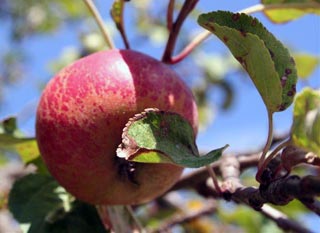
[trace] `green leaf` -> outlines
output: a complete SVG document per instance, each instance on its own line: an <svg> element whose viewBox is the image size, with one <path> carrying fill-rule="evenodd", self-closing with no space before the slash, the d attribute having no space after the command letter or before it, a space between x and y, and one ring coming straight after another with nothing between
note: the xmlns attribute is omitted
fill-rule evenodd
<svg viewBox="0 0 320 233"><path fill-rule="evenodd" d="M294 62L288 51L257 19L245 14L234 14L230 12L220 11L200 15L197 22L203 27L215 34L220 40L224 42L234 56L248 73L260 94L269 112L271 113L284 110L291 105L296 91L295 87L297 79L297 74Z"/></svg>
<svg viewBox="0 0 320 233"><path fill-rule="evenodd" d="M83 233L89 232L96 233L104 233L106 232L94 207L78 201L72 201L74 200L51 176L36 174L31 174L20 179L15 182L9 196L9 209L15 218L20 224L24 231L30 233L74 233L72 232Z"/></svg>
<svg viewBox="0 0 320 233"><path fill-rule="evenodd" d="M33 138L18 138L12 135L2 134L0 134L0 149L9 150L9 151L13 151L19 154L23 162L26 163L36 158L40 155L37 144L36 140Z"/></svg>
<svg viewBox="0 0 320 233"><path fill-rule="evenodd" d="M320 13L320 5L319 1L313 0L262 0L261 3L266 5L275 4L279 5L278 10L277 8L264 10L265 15L273 22L276 23L283 23L297 19L307 14L315 14L319 15Z"/></svg>
<svg viewBox="0 0 320 233"><path fill-rule="evenodd" d="M122 141L117 150L117 156L131 161L145 163L171 163L182 166L189 167L200 167L211 163L218 160L226 146L213 151L204 156L200 156L195 142L195 138L193 130L190 124L182 117L177 113L161 111L157 109L146 109L145 111L131 118L124 129L122 137Z"/></svg>
<svg viewBox="0 0 320 233"><path fill-rule="evenodd" d="M31 137L30 138L22 137L21 134L18 130L16 124L16 118L12 117L5 119L0 122L0 150L16 152L21 158L24 163L27 163L32 160L38 157L39 157L40 153L38 149L37 143L35 138Z"/></svg>
<svg viewBox="0 0 320 233"><path fill-rule="evenodd" d="M5 119L0 123L0 132L2 132L8 134L13 134L14 132L17 128L16 118L14 117L10 117Z"/></svg>
<svg viewBox="0 0 320 233"><path fill-rule="evenodd" d="M316 56L314 56L310 54L298 54L294 55L294 60L295 60L299 78L307 79L314 71L320 63L320 58Z"/></svg>
<svg viewBox="0 0 320 233"><path fill-rule="evenodd" d="M50 176L50 174L47 167L44 162L41 156L39 156L27 162L26 164L32 164L37 167L37 171L36 169L37 174L48 175Z"/></svg>
<svg viewBox="0 0 320 233"><path fill-rule="evenodd" d="M305 149L313 152L320 156L320 90L313 90L309 88L305 88L302 92L297 95L294 105L294 116L292 130L291 129L292 136L292 140L295 145Z"/></svg>
<svg viewBox="0 0 320 233"><path fill-rule="evenodd" d="M8 204L11 212L14 215L15 219L22 223L30 223L46 216L51 212L56 210L62 206L63 202L59 197L55 190L59 187L58 183L51 177L42 175L34 174L30 174L20 179L15 182L9 196L9 200Z"/></svg>
<svg viewBox="0 0 320 233"><path fill-rule="evenodd" d="M122 27L123 23L123 8L124 4L123 0L115 0L112 6L111 10L111 14L112 18L116 25L118 29Z"/></svg>

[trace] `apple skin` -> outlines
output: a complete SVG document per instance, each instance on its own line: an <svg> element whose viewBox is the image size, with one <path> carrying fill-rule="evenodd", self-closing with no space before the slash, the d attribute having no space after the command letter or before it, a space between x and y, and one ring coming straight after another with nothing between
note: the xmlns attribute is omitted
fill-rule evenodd
<svg viewBox="0 0 320 233"><path fill-rule="evenodd" d="M178 113L190 122L196 135L198 124L198 116L196 104L192 93L175 72L166 65L157 60L141 53L130 50L108 50L92 54L76 61L59 72L48 84L44 90L38 106L36 120L36 136L41 155L50 172L65 189L79 199L92 204L122 205L129 204L137 204L147 202L164 193L177 181L183 171L183 167L167 164L150 164L134 163L133 179L130 179L124 167L129 164L116 156L116 150L121 141L122 131L129 118L147 108L154 108Z"/></svg>

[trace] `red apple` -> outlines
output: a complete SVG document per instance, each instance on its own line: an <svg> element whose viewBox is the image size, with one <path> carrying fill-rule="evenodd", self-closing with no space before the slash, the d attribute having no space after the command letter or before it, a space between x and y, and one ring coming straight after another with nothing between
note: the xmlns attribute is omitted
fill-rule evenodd
<svg viewBox="0 0 320 233"><path fill-rule="evenodd" d="M94 204L136 204L149 201L162 194L174 184L182 173L183 167L167 164L145 164L139 163L131 164L116 156L116 150L121 141L122 130L130 117L131 117L147 108L156 108L166 111L172 111L178 113L188 120L196 133L197 129L197 109L192 93L173 70L161 62L141 53L130 50L109 50L96 53L83 58L66 67L53 78L46 87L41 97L37 111L36 126L36 136L41 154L50 172L65 189L81 200Z"/></svg>

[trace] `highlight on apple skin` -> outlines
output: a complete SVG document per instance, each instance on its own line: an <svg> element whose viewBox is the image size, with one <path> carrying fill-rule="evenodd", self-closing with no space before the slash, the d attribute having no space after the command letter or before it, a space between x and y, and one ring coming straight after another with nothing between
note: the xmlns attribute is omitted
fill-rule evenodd
<svg viewBox="0 0 320 233"><path fill-rule="evenodd" d="M37 109L36 126L36 137L42 157L50 172L57 181L69 192L79 199L92 204L122 205L143 203L152 200L165 192L178 180L184 168L171 164L156 164L130 163L116 156L116 150L121 141L122 131L129 118L147 108L154 108L178 113L190 122L196 135L198 124L198 115L195 100L190 90L173 70L159 61L144 54L130 50L108 50L95 53L76 61L59 72L48 84L44 90Z"/></svg>

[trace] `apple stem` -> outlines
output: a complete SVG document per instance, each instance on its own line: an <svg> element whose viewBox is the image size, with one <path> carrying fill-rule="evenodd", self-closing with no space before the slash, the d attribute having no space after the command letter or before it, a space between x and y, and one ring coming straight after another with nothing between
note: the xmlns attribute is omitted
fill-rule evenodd
<svg viewBox="0 0 320 233"><path fill-rule="evenodd" d="M185 1L179 14L175 22L172 24L170 32L169 36L164 53L162 58L162 62L170 64L172 60L172 56L176 42L179 33L182 25L184 21L187 17L189 13L193 10L199 0L185 0ZM172 11L173 10L171 5L173 4L171 0L169 3L168 12ZM170 21L168 25L171 25ZM171 17L169 12L169 17Z"/></svg>
<svg viewBox="0 0 320 233"><path fill-rule="evenodd" d="M83 0L93 16L99 27L106 42L108 46L112 49L116 48L115 47L110 35L105 27L103 20L96 7L93 1L91 0Z"/></svg>
<svg viewBox="0 0 320 233"><path fill-rule="evenodd" d="M211 167L212 166L206 165L206 168L213 182L215 190L217 191L218 195L221 195L222 193L221 189L219 185L217 177L214 171Z"/></svg>
<svg viewBox="0 0 320 233"><path fill-rule="evenodd" d="M141 233L146 233L146 229L145 231L140 221L136 216L131 206L130 205L126 205L127 210L129 213L135 224L138 229L138 232Z"/></svg>

